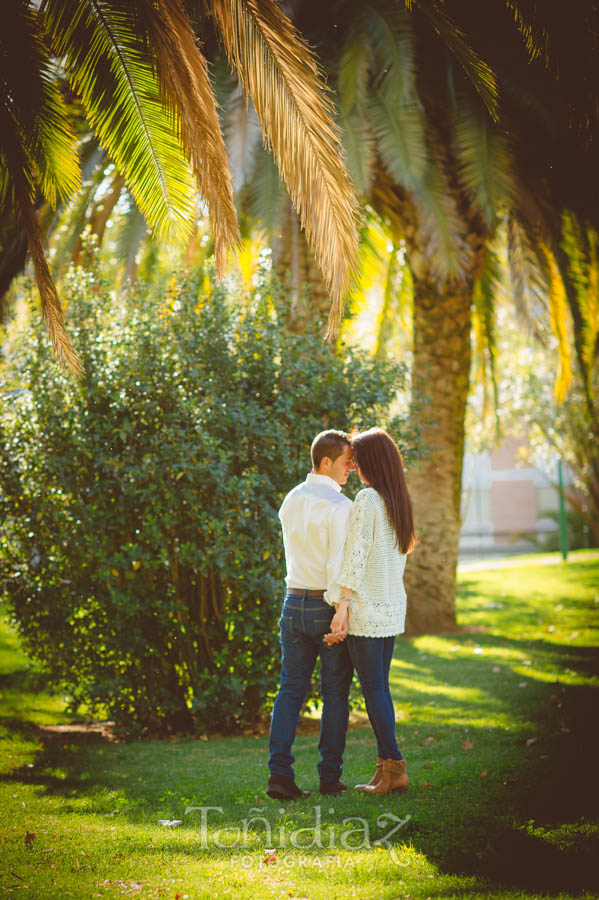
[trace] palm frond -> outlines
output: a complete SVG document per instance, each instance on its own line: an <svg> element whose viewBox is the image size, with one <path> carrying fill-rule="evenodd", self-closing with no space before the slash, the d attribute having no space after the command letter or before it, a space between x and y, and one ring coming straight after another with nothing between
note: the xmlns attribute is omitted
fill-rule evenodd
<svg viewBox="0 0 599 900"><path fill-rule="evenodd" d="M428 154L425 129L421 111L415 102L398 105L394 104L386 93L379 88L370 99L369 113L379 153L385 165L397 183L409 190L414 190L424 177L428 163Z"/></svg>
<svg viewBox="0 0 599 900"><path fill-rule="evenodd" d="M272 150L298 213L308 241L320 266L333 300L329 323L329 339L336 335L343 310L343 298L350 286L355 269L358 243L356 225L357 203L342 160L342 148L332 116L332 105L326 93L323 79L312 55L292 24L273 0L210 0L210 5L221 32L227 53L237 72L246 94L251 95L260 122L265 143Z"/></svg>
<svg viewBox="0 0 599 900"><path fill-rule="evenodd" d="M590 227L585 227L572 212L565 212L562 216L562 237L561 248L566 258L566 269L568 296L575 332L575 342L580 370L590 399L594 392L593 378L596 359L599 331L599 268L597 232ZM573 288L574 296L569 295Z"/></svg>
<svg viewBox="0 0 599 900"><path fill-rule="evenodd" d="M439 161L435 159L428 167L422 180L413 187L411 194L413 203L417 211L423 251L430 269L440 284L449 278L464 279L470 268L471 251L466 239L466 232L463 218L459 213L456 200L450 189Z"/></svg>
<svg viewBox="0 0 599 900"><path fill-rule="evenodd" d="M548 41L548 35L547 30L538 24L530 14L533 10L529 10L529 15L525 14L521 0L514 2L514 0L507 0L507 6L513 13L515 22L524 40L531 62L541 57L547 66L549 62Z"/></svg>
<svg viewBox="0 0 599 900"><path fill-rule="evenodd" d="M468 196L490 230L494 228L500 213L512 205L516 195L513 156L507 136L491 123L482 109L469 102L465 97L461 97L456 109L454 119L454 144L458 165L459 178Z"/></svg>
<svg viewBox="0 0 599 900"><path fill-rule="evenodd" d="M346 113L342 110L338 118L338 122L342 135L343 144L345 152L347 169L359 196L364 198L368 195L371 181L374 158L375 144L370 124L364 112L356 109Z"/></svg>
<svg viewBox="0 0 599 900"><path fill-rule="evenodd" d="M339 61L338 90L340 111L344 115L348 115L356 110L364 111L366 106L369 72L371 61L371 46L368 35L359 26L357 21L351 29L347 40L342 50Z"/></svg>
<svg viewBox="0 0 599 900"><path fill-rule="evenodd" d="M422 107L415 86L414 42L410 18L406 11L394 4L382 12L366 4L359 13L356 26L368 39L372 57L371 64L373 87L365 101L380 155L396 182L410 189L422 178L428 162L428 154Z"/></svg>
<svg viewBox="0 0 599 900"><path fill-rule="evenodd" d="M67 367L76 375L80 377L83 373L83 366L65 326L64 315L45 255L43 237L35 211L24 182L21 190L15 184L15 205L22 218L27 235L29 250L33 263L37 285L40 293L43 319L46 325L56 358L60 364Z"/></svg>
<svg viewBox="0 0 599 900"><path fill-rule="evenodd" d="M544 255L538 250L538 241L531 241L529 230L519 218L511 214L507 219L506 226L507 258L513 297L517 311L522 321L541 338L539 323L543 316L542 299L547 295L549 288Z"/></svg>
<svg viewBox="0 0 599 900"><path fill-rule="evenodd" d="M405 310L408 300L413 300L412 280L408 267L401 261L399 244L393 241L389 254L388 265L384 281L383 300L377 324L377 336L375 350L375 356L379 359L384 359L387 354L389 344L397 326L399 318L406 327Z"/></svg>
<svg viewBox="0 0 599 900"><path fill-rule="evenodd" d="M62 61L67 76L80 96L89 121L104 146L122 173L140 209L161 237L174 239L184 237L189 233L195 210L193 178L176 131L174 118L161 99L159 82L142 37L137 34L131 5L108 3L104 0L44 0L44 10L53 48Z"/></svg>
<svg viewBox="0 0 599 900"><path fill-rule="evenodd" d="M432 27L444 44L452 54L480 96L489 113L495 121L498 117L498 89L495 76L491 68L478 54L469 43L466 35L463 31L450 17L439 0L404 0L406 8L410 11L416 5L428 19Z"/></svg>
<svg viewBox="0 0 599 900"><path fill-rule="evenodd" d="M103 149L96 145L82 167L82 187L65 207L58 211L50 230L50 257L53 276L56 280L62 274L65 268L73 259L76 246L85 227L89 212L100 186L107 176L110 164Z"/></svg>
<svg viewBox="0 0 599 900"><path fill-rule="evenodd" d="M248 190L248 208L250 216L261 224L267 242L272 246L281 227L281 222L287 197L279 172L271 154L264 149L260 149L256 157L254 172Z"/></svg>
<svg viewBox="0 0 599 900"><path fill-rule="evenodd" d="M478 380L482 383L484 395L484 412L491 406L489 396L492 390L493 404L496 414L499 409L496 364L497 352L495 326L495 310L497 306L497 297L501 289L501 269L499 257L487 242L481 271L473 286L473 328L476 342L473 351L473 358L478 360L477 372Z"/></svg>
<svg viewBox="0 0 599 900"><path fill-rule="evenodd" d="M570 342L568 331L569 323L568 318L569 314L564 285L554 254L546 245L542 244L541 248L546 260L549 281L548 302L551 330L557 341L558 359L558 368L554 388L554 397L559 404L563 401L572 378L572 372Z"/></svg>
<svg viewBox="0 0 599 900"><path fill-rule="evenodd" d="M360 238L358 278L349 298L349 308L353 315L361 313L367 304L369 293L376 288L386 279L389 265L389 252L388 247L390 240L389 228L376 218L370 216L361 230Z"/></svg>
<svg viewBox="0 0 599 900"><path fill-rule="evenodd" d="M356 24L362 34L368 37L372 58L371 68L376 88L381 90L391 103L414 103L417 99L415 88L415 51L412 24L410 15L396 3L386 3L383 9L377 9L365 3L358 14Z"/></svg>
<svg viewBox="0 0 599 900"><path fill-rule="evenodd" d="M23 55L31 66L31 71L21 71L18 65L9 73L3 67L0 71L0 204L10 208L19 218L26 236L28 249L32 259L41 301L42 313L57 359L78 375L82 374L82 365L65 327L63 311L46 260L42 233L33 201L39 186L43 187L52 200L69 193L76 186L78 177L78 163L67 130L52 138L40 120L46 115L59 131L63 128L64 120L57 93L53 95L44 73L47 69L47 56L34 42L33 49L28 57L28 44L23 47ZM29 30L38 19L25 19L29 9L20 4L18 10L12 9L7 19L11 26L24 27L28 38L32 37ZM72 157L64 163L65 175L57 171L61 152L68 152ZM6 48L7 52L0 52L0 57L5 64L13 51ZM17 13L24 14L21 22ZM76 168L71 168L74 157Z"/></svg>
<svg viewBox="0 0 599 900"><path fill-rule="evenodd" d="M339 109L338 122L341 132L347 167L352 181L359 195L363 197L367 195L370 184L373 160L374 143L367 111L367 100L369 92L369 73L372 49L369 38L361 27L361 16L353 24L340 56L338 80Z"/></svg>
<svg viewBox="0 0 599 900"><path fill-rule="evenodd" d="M156 50L157 68L165 103L172 108L185 149L189 153L200 194L207 202L211 229L214 239L217 270L222 274L226 262L227 250L241 245L233 194L233 186L228 159L206 61L192 36L191 25L180 0L163 0L159 5L151 4L158 14L147 16L149 37Z"/></svg>
<svg viewBox="0 0 599 900"><path fill-rule="evenodd" d="M54 209L58 202L67 198L80 186L80 176L75 137L70 125L66 107L56 84L56 73L42 39L43 25L38 11L27 3L13 3L3 11L2 28L0 35L0 101L7 124L0 133L0 168L6 168L3 150L4 140L12 140L16 135L26 157L24 173L33 188L38 185L46 199ZM5 201L10 178L0 175L0 202Z"/></svg>

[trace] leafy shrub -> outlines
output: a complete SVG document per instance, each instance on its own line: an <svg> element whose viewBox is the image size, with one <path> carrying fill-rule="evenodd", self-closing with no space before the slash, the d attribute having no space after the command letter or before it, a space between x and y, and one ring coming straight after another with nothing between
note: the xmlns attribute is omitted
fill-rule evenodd
<svg viewBox="0 0 599 900"><path fill-rule="evenodd" d="M251 296L236 294L201 271L194 278L175 280L161 297L153 298L147 285L132 296L113 297L96 275L77 271L65 285L71 330L85 365L85 378L79 383L53 364L42 332L22 333L12 348L13 367L4 366L1 389L5 399L0 467L0 503L3 522L2 577L9 605L28 652L71 692L74 710L81 703L110 714L124 730L162 732L231 727L255 722L276 685L279 667L277 627L284 563L277 511L284 494L307 474L311 439L323 428L388 422L387 410L404 376L397 367L376 363L355 352L332 353L309 326L305 335L288 334L281 297L266 275Z"/></svg>

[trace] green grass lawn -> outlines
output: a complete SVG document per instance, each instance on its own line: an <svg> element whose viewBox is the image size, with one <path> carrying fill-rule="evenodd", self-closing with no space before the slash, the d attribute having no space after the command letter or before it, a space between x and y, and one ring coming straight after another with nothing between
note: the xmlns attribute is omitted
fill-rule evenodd
<svg viewBox="0 0 599 900"><path fill-rule="evenodd" d="M535 566L533 560L516 568L461 574L458 607L461 634L397 640L392 678L401 748L407 760L412 789L405 796L372 798L352 793L331 799L318 796L281 806L265 798L267 735L171 741L144 740L122 743L44 732L38 726L65 723L63 697L52 695L20 650L16 636L5 624L0 633L0 682L2 689L0 808L1 826L0 894L25 897L288 898L383 898L599 896L599 830L596 745L599 675L599 554L572 555L567 565ZM348 735L345 774L351 785L370 777L376 753L370 730L358 713ZM297 740L296 778L303 787L317 789L317 733L309 720ZM184 823L176 828L159 824L160 819Z"/></svg>

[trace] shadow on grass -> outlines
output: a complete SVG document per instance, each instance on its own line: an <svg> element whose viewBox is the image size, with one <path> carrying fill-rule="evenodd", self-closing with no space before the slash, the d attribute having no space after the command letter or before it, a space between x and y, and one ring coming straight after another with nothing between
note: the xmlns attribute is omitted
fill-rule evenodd
<svg viewBox="0 0 599 900"><path fill-rule="evenodd" d="M508 598L505 609L494 611L494 622L504 617L500 633L458 634L432 637L428 651L426 641L398 641L391 676L402 746L413 786L405 797L366 798L351 792L332 799L317 795L289 806L284 815L287 829L312 828L319 806L324 833L339 836L343 819L357 816L367 823L371 840L382 837L378 819L385 814L409 821L391 838L394 847L412 847L446 874L465 878L464 883L435 887L434 896L491 895L498 886L540 894L587 891L599 894L597 867L597 754L588 725L596 723L597 689L572 682L597 675L599 659L596 647L551 643L505 627L515 613ZM64 800L56 815L109 817L105 822L137 824L156 828L156 846L132 832L126 847L141 854L198 855L199 824L187 807L216 807L210 822L215 829L234 828L255 809L275 828L281 822L280 807L265 799L267 737L239 737L173 741L141 740L116 745L57 732L51 737L35 726L13 718L3 723L25 737L43 741L32 768L21 767L2 777L4 781L33 785L42 794ZM345 765L353 784L370 775L375 749L369 727L350 728ZM296 739L298 783L314 789L317 736L305 733ZM157 824L159 819L182 819L180 834L170 836ZM540 612L517 609L518 620L538 629ZM462 604L481 594L467 588L461 591ZM233 850L211 850L226 859ZM304 847L301 853L318 854L321 849ZM264 833L258 825L254 837L258 844Z"/></svg>
<svg viewBox="0 0 599 900"><path fill-rule="evenodd" d="M369 824L371 840L381 836L378 818L385 813L411 820L391 839L394 846L410 845L446 874L478 878L478 884L549 893L599 890L596 861L597 833L584 837L584 820L596 815L596 752L584 735L585 725L595 717L596 690L582 686L560 684L555 702L555 686L529 677L529 697L510 709L515 726L510 729L469 724L466 729L474 749L468 753L461 748L465 728L442 720L455 709L455 702L440 690L427 695L414 686L409 693L399 684L396 692L419 708L399 724L413 785L405 797L367 798L350 793L331 799L315 795L286 809L290 828L313 828L316 806L321 808L323 829L338 829L344 817L360 817ZM263 795L266 774L267 738L239 737L172 741L140 740L126 744L82 743L66 736L62 739L45 740L32 768L19 768L1 779L37 786L44 794L66 799L57 814L115 816L107 821L157 825L158 819L179 818L199 838L199 824L184 813L188 806L218 807L209 822L216 828L234 828L257 807L274 827L281 822L278 804L269 803ZM351 773L368 774L373 750L372 735L367 727L350 729L346 758ZM317 759L316 737L308 734L297 739L298 781L311 788ZM451 661L435 660L435 681L439 688L472 686L473 673ZM476 660L479 689L488 692L491 706L509 702L510 688L489 673L493 662ZM198 841L164 840L163 832L157 848L133 837L126 846L143 852L198 855ZM433 677L426 660L402 646L399 662L407 661L406 677L418 675L419 683ZM520 714L533 721L540 733L529 745L528 730L516 727ZM572 835L566 840L560 835L565 823L571 823ZM41 731L23 722L24 737ZM588 648L577 648L577 658L586 662ZM519 642L500 640L503 647L519 646ZM485 778L479 777L482 765L489 767ZM482 700L478 696L473 705L480 710ZM301 853L321 852L308 846ZM460 896L455 884L449 894ZM568 727L560 725L568 714ZM495 688L486 688L487 678Z"/></svg>

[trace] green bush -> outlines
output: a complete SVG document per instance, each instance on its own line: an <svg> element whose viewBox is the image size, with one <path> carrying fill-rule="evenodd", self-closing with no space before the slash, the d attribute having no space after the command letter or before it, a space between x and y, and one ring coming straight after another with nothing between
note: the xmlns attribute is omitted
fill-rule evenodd
<svg viewBox="0 0 599 900"><path fill-rule="evenodd" d="M0 473L0 511L3 519L2 578L11 611L27 649L72 696L72 710L82 703L107 713L127 731L177 732L248 725L261 715L279 676L277 625L285 568L277 510L284 494L307 474L311 438L323 428L388 422L387 409L404 379L400 369L345 350L334 355L310 327L305 335L289 335L278 290L266 274L252 296L237 294L203 273L177 281L158 299L145 287L131 296L113 297L96 275L76 272L64 288L72 334L82 354L86 377L80 382L61 372L52 360L42 332L21 333L11 348L12 366L4 366L1 388L5 398Z"/></svg>

